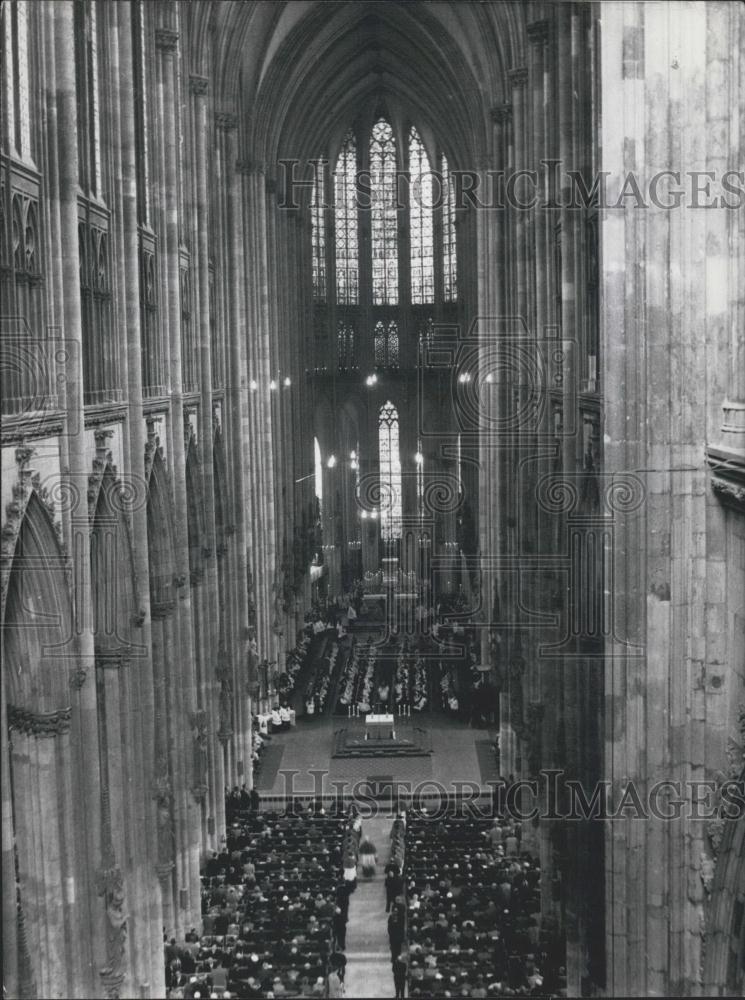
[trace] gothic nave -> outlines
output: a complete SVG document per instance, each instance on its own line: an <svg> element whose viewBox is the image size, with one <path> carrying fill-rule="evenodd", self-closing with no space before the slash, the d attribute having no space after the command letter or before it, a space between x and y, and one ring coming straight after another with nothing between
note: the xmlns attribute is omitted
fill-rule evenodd
<svg viewBox="0 0 745 1000"><path fill-rule="evenodd" d="M273 941L249 886L282 880L308 844L322 920L344 952L334 901L369 837L382 837L376 873L349 898L347 996L392 995L396 975L409 995L740 996L745 992L745 66L745 9L725 0L439 0L3 0L0 187L3 983L6 998L208 996L193 983L173 986L173 948L214 939L212 906L226 903L220 858L241 857L244 917ZM507 915L487 964L416 982L447 947L468 950L453 923L473 904L482 938L501 899ZM499 802L499 820L431 819L432 798L387 797L383 785L398 778L439 785L460 805L469 781L479 802ZM460 900L438 930L425 923L434 871ZM281 819L283 768L306 769L303 812ZM282 975L245 987L235 971L212 996L274 996ZM350 781L371 781L378 812L359 831ZM369 955L391 919L383 979ZM509 872L491 897L475 870ZM322 959L315 995L339 995ZM393 918L382 912L384 863L391 890Z"/></svg>

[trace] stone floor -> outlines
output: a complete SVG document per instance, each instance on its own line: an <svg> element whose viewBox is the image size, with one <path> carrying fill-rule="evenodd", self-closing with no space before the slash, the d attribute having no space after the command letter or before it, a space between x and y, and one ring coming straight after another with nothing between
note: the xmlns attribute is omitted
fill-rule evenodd
<svg viewBox="0 0 745 1000"><path fill-rule="evenodd" d="M392 822L390 817L382 816L366 820L363 825L363 836L369 838L378 849L378 863L375 875L371 878L363 877L360 869L357 888L350 898L346 940L346 950L347 964L345 978L345 996L349 998L391 998L395 996L387 928L387 915L385 911L384 869L390 855L390 833Z"/></svg>
<svg viewBox="0 0 745 1000"><path fill-rule="evenodd" d="M473 727L437 714L426 714L411 720L410 724L428 728L433 754L424 757L332 758L335 731L345 726L345 720L326 717L299 720L296 726L288 732L275 735L271 742L272 753L256 785L265 794L283 795L293 790L297 793L334 794L334 783L341 783L349 792L354 783L365 780L374 775L392 775L397 781L409 783L413 789L425 782L437 781L452 793L454 783L474 782L485 788L487 780L497 778L493 766L489 769L483 755L477 752L477 742L494 739L494 730Z"/></svg>

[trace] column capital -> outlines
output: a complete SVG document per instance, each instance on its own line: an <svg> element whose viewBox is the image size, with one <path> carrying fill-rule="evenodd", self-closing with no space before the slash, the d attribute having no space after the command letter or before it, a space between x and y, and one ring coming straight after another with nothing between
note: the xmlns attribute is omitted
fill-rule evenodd
<svg viewBox="0 0 745 1000"><path fill-rule="evenodd" d="M164 52L173 52L177 47L179 39L179 33L174 30L166 28L160 28L155 31L155 43L157 48Z"/></svg>
<svg viewBox="0 0 745 1000"><path fill-rule="evenodd" d="M17 730L39 737L53 737L69 732L71 723L71 707L66 707L53 712L41 713L32 712L26 709L8 705L7 714L9 728Z"/></svg>
<svg viewBox="0 0 745 1000"><path fill-rule="evenodd" d="M508 123L512 117L512 103L506 102L501 104L493 106L490 113L493 123L502 125Z"/></svg>
<svg viewBox="0 0 745 1000"><path fill-rule="evenodd" d="M208 91L209 81L207 77L192 75L189 78L189 88L191 93L196 96L202 96L206 95Z"/></svg>
<svg viewBox="0 0 745 1000"><path fill-rule="evenodd" d="M543 44L548 41L549 29L549 23L547 19L541 19L533 22L527 26L526 32L529 40L537 45Z"/></svg>
<svg viewBox="0 0 745 1000"><path fill-rule="evenodd" d="M227 132L237 129L237 115L232 113L220 112L215 114L215 121L216 127L220 130Z"/></svg>
<svg viewBox="0 0 745 1000"><path fill-rule="evenodd" d="M513 87L517 87L526 86L528 79L528 71L527 67L518 67L509 70L507 75L509 81Z"/></svg>

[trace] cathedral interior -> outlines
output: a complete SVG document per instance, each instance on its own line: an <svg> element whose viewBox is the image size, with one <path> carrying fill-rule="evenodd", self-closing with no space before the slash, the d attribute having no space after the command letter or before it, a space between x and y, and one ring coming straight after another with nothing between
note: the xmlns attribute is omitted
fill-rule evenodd
<svg viewBox="0 0 745 1000"><path fill-rule="evenodd" d="M745 8L729 1L421 0L3 0L0 189L3 985L6 998L341 996L414 996L743 996L745 978ZM318 889L319 913L300 937L304 976L287 949L304 877Z"/></svg>

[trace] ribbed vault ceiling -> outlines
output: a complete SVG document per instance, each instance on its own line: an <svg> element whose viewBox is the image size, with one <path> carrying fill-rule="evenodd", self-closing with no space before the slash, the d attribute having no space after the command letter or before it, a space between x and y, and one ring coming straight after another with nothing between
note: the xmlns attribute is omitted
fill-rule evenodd
<svg viewBox="0 0 745 1000"><path fill-rule="evenodd" d="M505 99L506 71L523 63L525 5L514 3L427 2L392 0L341 2L294 1L273 3L226 0L202 11L193 10L193 37L205 37L199 19L211 18L217 103L221 109L238 112L243 153L248 158L264 161L268 167L280 157L310 158L332 147L363 108L372 107L380 98L434 133L455 167L478 167L487 149L491 108ZM194 62L197 66L200 54L194 51Z"/></svg>

